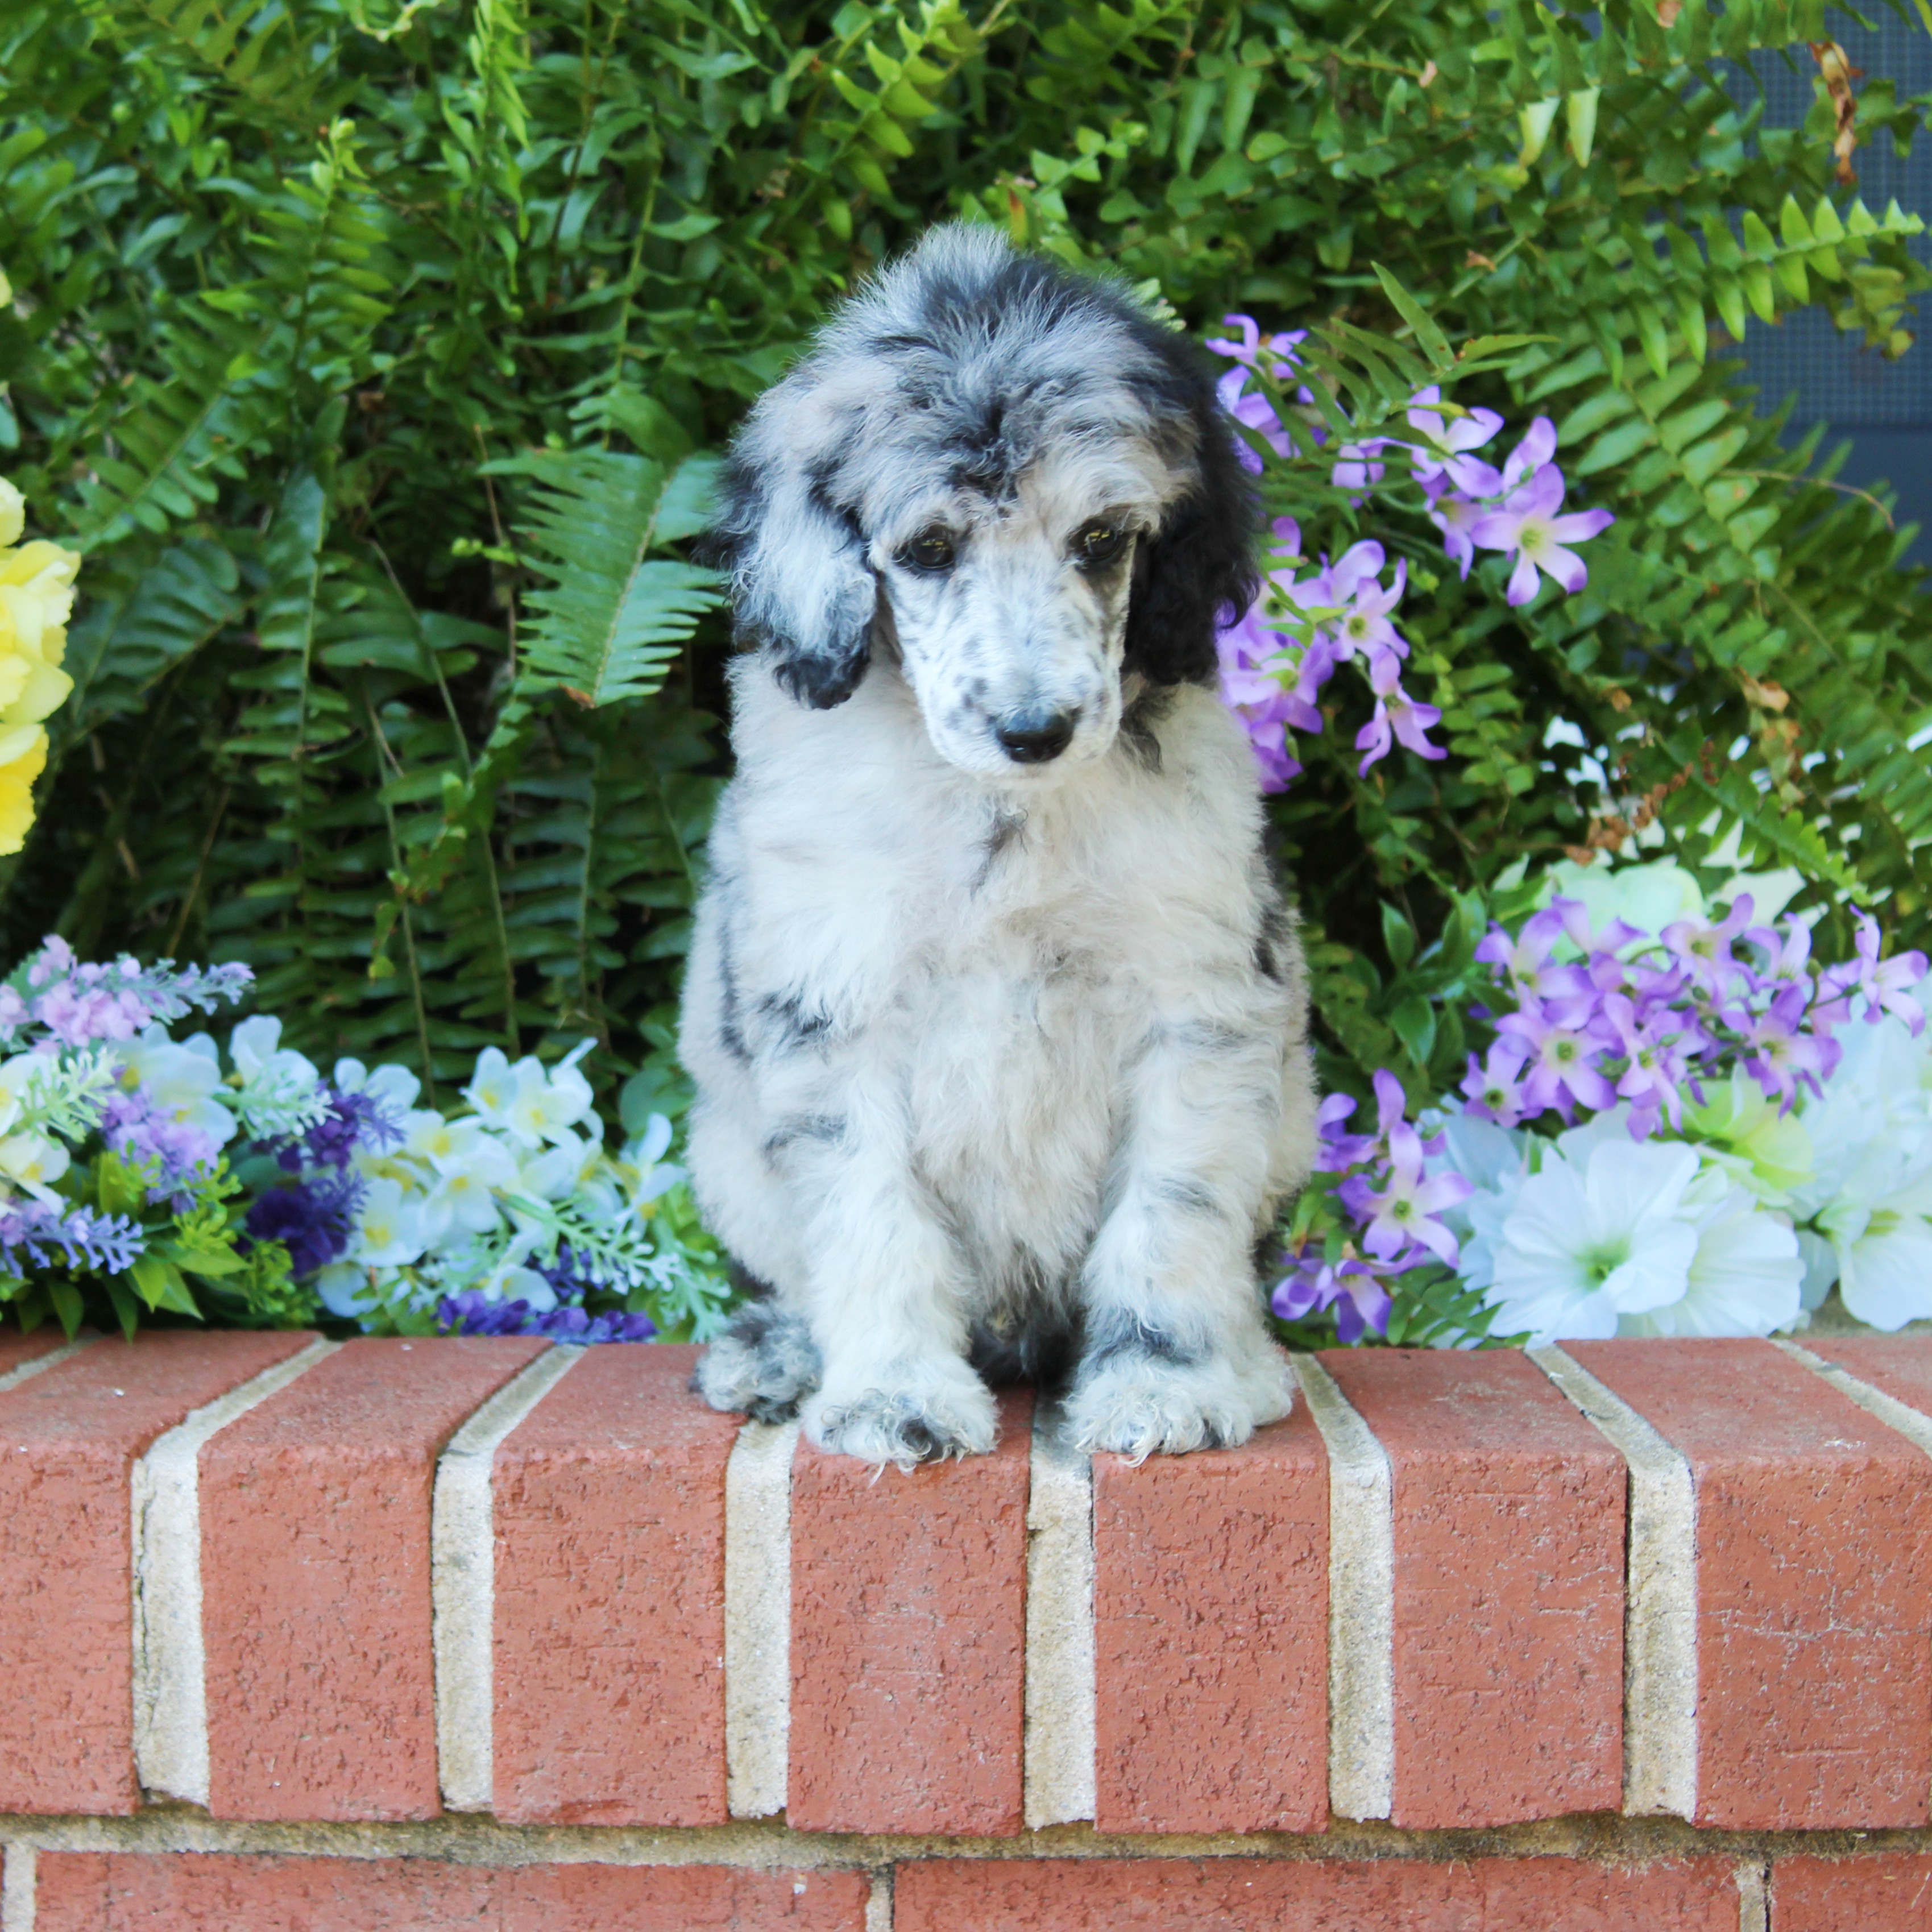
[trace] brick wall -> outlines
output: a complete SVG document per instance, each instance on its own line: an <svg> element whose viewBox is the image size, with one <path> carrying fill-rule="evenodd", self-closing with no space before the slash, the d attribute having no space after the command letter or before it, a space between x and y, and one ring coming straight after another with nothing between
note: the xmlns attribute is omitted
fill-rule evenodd
<svg viewBox="0 0 1932 1932"><path fill-rule="evenodd" d="M928 1932L1168 1927L1251 1932L1882 1932L1932 1922L1932 1341L1602 1342L1518 1355L1347 1352L1300 1361L1297 1412L1243 1449L1143 1463L1071 1456L1024 1393L1004 1399L1000 1448L972 1462L880 1474L705 1410L685 1392L692 1350L167 1333L138 1341L0 1339L0 1932L351 1931L481 1924L504 1932L776 1927Z"/></svg>

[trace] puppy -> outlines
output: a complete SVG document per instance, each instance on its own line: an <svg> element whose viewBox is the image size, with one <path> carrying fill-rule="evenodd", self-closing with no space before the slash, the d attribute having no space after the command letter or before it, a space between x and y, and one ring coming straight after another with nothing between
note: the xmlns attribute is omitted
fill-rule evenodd
<svg viewBox="0 0 1932 1932"><path fill-rule="evenodd" d="M696 1083L688 1166L710 1224L766 1290L709 1348L696 1384L713 1406L774 1420L798 1412L818 1444L880 1464L988 1450L996 1436L991 1378L1070 1374L1068 1418L1078 1444L1134 1455L1238 1443L1289 1409L1291 1383L1263 1326L1255 1244L1309 1170L1315 1143L1304 968L1292 923L1264 861L1256 776L1243 731L1216 697L1215 626L1252 596L1258 512L1202 357L1112 287L1014 251L986 227L939 229L837 314L805 359L756 406L732 450L713 545L730 575L742 655L733 667L734 777L720 807L688 968L681 1050Z"/></svg>

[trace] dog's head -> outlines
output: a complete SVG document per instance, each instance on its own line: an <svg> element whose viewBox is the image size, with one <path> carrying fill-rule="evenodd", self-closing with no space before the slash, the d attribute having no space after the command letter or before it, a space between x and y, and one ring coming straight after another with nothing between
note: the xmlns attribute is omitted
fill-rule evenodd
<svg viewBox="0 0 1932 1932"><path fill-rule="evenodd" d="M992 229L953 226L937 230L836 315L804 361L759 403L734 446L713 548L732 573L737 623L795 698L820 709L841 704L857 687L874 648L897 654L937 750L966 771L1024 782L1105 753L1119 728L1126 674L1160 686L1212 680L1216 618L1252 597L1256 505L1201 354L1110 286L1013 250Z"/></svg>

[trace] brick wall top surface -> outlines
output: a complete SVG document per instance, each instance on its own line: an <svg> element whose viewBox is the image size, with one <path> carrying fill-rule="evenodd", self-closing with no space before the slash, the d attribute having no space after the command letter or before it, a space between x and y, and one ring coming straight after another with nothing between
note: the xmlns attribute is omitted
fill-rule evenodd
<svg viewBox="0 0 1932 1932"><path fill-rule="evenodd" d="M1932 1414L1932 1337L1874 1336L1806 1336L1802 1339L1809 1352L1841 1367L1862 1382L1921 1412Z"/></svg>
<svg viewBox="0 0 1932 1932"><path fill-rule="evenodd" d="M1749 1340L1685 1339L1565 1343L1565 1351L1636 1409L1695 1465L1750 1460L1852 1462L1878 1457L1916 1467L1924 1460L1906 1440L1768 1342Z"/></svg>
<svg viewBox="0 0 1932 1932"><path fill-rule="evenodd" d="M0 1349L23 1372L0 1403L0 1812L132 1814L149 1792L204 1803L214 1820L378 1826L489 1809L501 1824L679 1831L782 1814L792 1830L1009 1838L1028 1819L1133 1833L1321 1833L1336 1815L1424 1832L1659 1810L1726 1831L1927 1828L1932 1789L1932 1458L1917 1447L1932 1400L1932 1340L1817 1340L1828 1371L1757 1342L1576 1343L1563 1354L1337 1351L1305 1372L1308 1401L1241 1448L1133 1464L1072 1456L1024 1391L1003 1396L1001 1445L993 1456L882 1474L708 1411L686 1388L695 1351L663 1346L554 1351L532 1340L358 1340L329 1353L302 1336L168 1334ZM1816 1882L1894 1885L1868 1865Z"/></svg>
<svg viewBox="0 0 1932 1932"><path fill-rule="evenodd" d="M1529 1456L1607 1471L1621 1465L1616 1452L1526 1357L1513 1351L1375 1350L1328 1350L1319 1358L1388 1450L1406 1459L1454 1459L1475 1466L1500 1456L1513 1467Z"/></svg>
<svg viewBox="0 0 1932 1932"><path fill-rule="evenodd" d="M364 1338L352 1340L287 1388L225 1430L203 1452L206 1466L221 1464L236 1468L281 1453L331 1459L370 1450L387 1458L431 1459L486 1396L547 1348L542 1340L527 1337L461 1337L431 1340Z"/></svg>
<svg viewBox="0 0 1932 1932"><path fill-rule="evenodd" d="M303 1334L144 1330L132 1344L117 1337L104 1340L0 1394L0 1452L44 1445L124 1462L197 1408L275 1364L298 1353L315 1338Z"/></svg>
<svg viewBox="0 0 1932 1932"><path fill-rule="evenodd" d="M14 1331L0 1334L0 1376L4 1376L28 1363L50 1354L64 1344L64 1336L58 1329L44 1327L31 1336Z"/></svg>

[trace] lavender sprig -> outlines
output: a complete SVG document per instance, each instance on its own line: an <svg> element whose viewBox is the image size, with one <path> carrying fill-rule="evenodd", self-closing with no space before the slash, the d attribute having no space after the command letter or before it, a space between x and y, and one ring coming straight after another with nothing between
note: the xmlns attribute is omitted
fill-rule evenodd
<svg viewBox="0 0 1932 1932"><path fill-rule="evenodd" d="M145 1240L139 1228L130 1219L76 1206L64 1211L37 1199L16 1198L0 1204L0 1270L15 1276L25 1276L28 1264L43 1268L59 1264L110 1276L127 1271L145 1250Z"/></svg>

